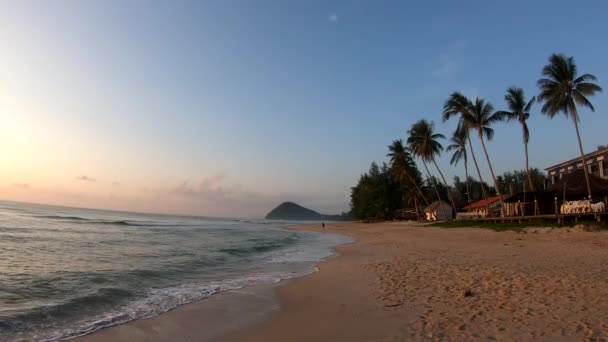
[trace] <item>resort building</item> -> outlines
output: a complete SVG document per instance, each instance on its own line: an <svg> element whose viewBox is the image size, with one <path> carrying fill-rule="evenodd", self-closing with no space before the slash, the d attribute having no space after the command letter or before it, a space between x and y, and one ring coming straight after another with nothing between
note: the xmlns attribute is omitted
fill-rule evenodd
<svg viewBox="0 0 608 342"><path fill-rule="evenodd" d="M461 215L464 216L475 216L479 217L496 216L500 216L501 203L500 196L494 196L486 199L479 200L468 205L462 209L470 215ZM504 198L507 196L503 196L503 200ZM488 216L488 210L490 211Z"/></svg>
<svg viewBox="0 0 608 342"><path fill-rule="evenodd" d="M603 146L598 146L597 150L585 155L586 165L589 173L599 178L608 179L608 145ZM565 175L569 174L578 169L583 169L581 158L579 156L572 159L549 167L545 169L548 177L546 187L547 188L554 184Z"/></svg>

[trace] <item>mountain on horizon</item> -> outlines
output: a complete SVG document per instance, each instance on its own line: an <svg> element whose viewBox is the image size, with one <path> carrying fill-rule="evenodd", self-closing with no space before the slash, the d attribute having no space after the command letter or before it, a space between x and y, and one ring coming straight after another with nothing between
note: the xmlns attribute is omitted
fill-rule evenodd
<svg viewBox="0 0 608 342"><path fill-rule="evenodd" d="M312 221L331 220L339 220L342 218L338 215L325 215L292 202L283 202L271 211L266 215L265 219L286 220L308 220Z"/></svg>

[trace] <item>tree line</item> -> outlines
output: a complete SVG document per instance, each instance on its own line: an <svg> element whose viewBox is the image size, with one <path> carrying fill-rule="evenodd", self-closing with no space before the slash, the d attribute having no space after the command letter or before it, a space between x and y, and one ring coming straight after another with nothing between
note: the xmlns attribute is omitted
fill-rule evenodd
<svg viewBox="0 0 608 342"><path fill-rule="evenodd" d="M406 142L395 140L387 147L389 162L379 165L373 162L369 170L360 177L358 182L351 190L351 205L353 216L363 220L384 220L393 219L398 209L411 208L417 205L426 207L435 200L444 200L450 204L454 212L471 202L493 196L526 191L542 190L545 175L538 169L529 167L528 145L530 140L530 131L527 123L533 107L537 103L541 106L540 112L551 119L561 113L572 120L581 155L582 165L586 165L578 124L580 119L578 106L596 110L588 98L602 91L594 75L586 73L579 75L574 59L561 54L552 54L541 72L541 77L537 82L539 94L528 99L522 88L514 86L507 89L504 97L505 109L496 111L491 103L482 98L470 99L458 91L449 95L443 106L441 117L443 122L454 119L458 121L457 127L449 139L449 144L445 149L441 142L447 137L437 132L433 120L422 119L414 123L407 132ZM525 168L496 176L486 144L494 138L494 125L501 122L516 122L521 126ZM436 161L444 151L451 153L450 165L462 164L465 176L463 180L455 176L452 185L448 184ZM475 137L481 146L487 166L494 186L489 186L483 179L479 163L473 148L473 141ZM473 162L476 179L469 174L469 156ZM588 170L584 168L588 194L591 199ZM421 162L424 175L419 169L416 160ZM434 169L439 177L432 175L430 167Z"/></svg>

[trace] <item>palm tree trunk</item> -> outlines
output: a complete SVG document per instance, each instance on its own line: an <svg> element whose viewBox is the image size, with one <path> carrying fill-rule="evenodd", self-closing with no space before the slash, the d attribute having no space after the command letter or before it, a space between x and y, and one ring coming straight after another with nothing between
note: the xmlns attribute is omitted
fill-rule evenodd
<svg viewBox="0 0 608 342"><path fill-rule="evenodd" d="M484 182L482 178L478 164L475 155L470 137L470 136L467 137L469 144L469 148L471 152L471 155L473 159L480 182L480 185L482 193L483 199L487 199L487 195L485 190L484 187Z"/></svg>
<svg viewBox="0 0 608 342"><path fill-rule="evenodd" d="M469 204L471 203L470 194L470 188L468 170L467 159L465 155L464 162L465 174L466 180L467 198L467 204Z"/></svg>
<svg viewBox="0 0 608 342"><path fill-rule="evenodd" d="M523 137L524 141L525 153L525 166L528 180L529 182L531 192L535 192L535 187L532 181L532 180L529 167L528 148L528 143L526 140L525 126L522 125Z"/></svg>
<svg viewBox="0 0 608 342"><path fill-rule="evenodd" d="M481 142L484 151L488 164L494 183L497 194L499 196L499 200L501 205L501 217L504 217L504 212L502 204L502 197L500 191L490 160L484 141L481 131L479 134L479 138Z"/></svg>
<svg viewBox="0 0 608 342"><path fill-rule="evenodd" d="M423 200L426 203L427 207L430 207L430 205L424 194L417 183L414 178L409 172L405 172L408 177L410 181L415 187ZM417 211L417 208L416 209Z"/></svg>
<svg viewBox="0 0 608 342"><path fill-rule="evenodd" d="M431 181L439 202L438 202L441 206L444 217L446 217L447 216L445 210L445 209L441 203L441 198L438 191L437 187L431 175L427 165L423 158L422 160L423 164L426 170L430 181Z"/></svg>
<svg viewBox="0 0 608 342"><path fill-rule="evenodd" d="M583 166L586 183L589 198L590 202L592 199L592 195L589 178L588 171L585 159L585 155L584 153L581 139L578 126L578 115L576 110L574 109L572 115L573 118L576 131L579 147L581 155L582 166Z"/></svg>
<svg viewBox="0 0 608 342"><path fill-rule="evenodd" d="M436 168L442 179L444 184L446 187L448 194L448 198L449 198L452 205L452 207L454 211L455 214L457 211L450 189L447 183L443 174L438 166L434 157L433 156L432 160ZM450 215L450 217L451 219L452 215Z"/></svg>

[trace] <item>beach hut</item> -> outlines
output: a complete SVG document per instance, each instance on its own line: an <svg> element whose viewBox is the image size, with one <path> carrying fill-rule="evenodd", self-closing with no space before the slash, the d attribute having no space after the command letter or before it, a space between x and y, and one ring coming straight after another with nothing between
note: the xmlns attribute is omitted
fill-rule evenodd
<svg viewBox="0 0 608 342"><path fill-rule="evenodd" d="M451 205L443 201L435 201L428 206L425 210L425 216L428 221L435 221L439 220L440 221L451 220L453 217L453 213Z"/></svg>

